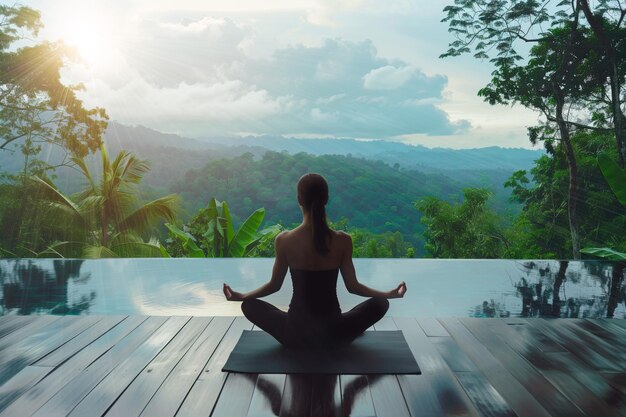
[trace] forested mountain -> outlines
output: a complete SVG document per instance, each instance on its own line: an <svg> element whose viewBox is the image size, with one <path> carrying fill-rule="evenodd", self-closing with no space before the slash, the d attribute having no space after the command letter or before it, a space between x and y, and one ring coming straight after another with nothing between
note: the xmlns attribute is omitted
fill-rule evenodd
<svg viewBox="0 0 626 417"><path fill-rule="evenodd" d="M180 194L188 209L193 212L206 205L210 197L228 201L235 215L246 215L258 207L264 207L266 211L265 223L269 225L279 223L289 226L301 219L295 196L295 185L300 176L307 172L318 172L326 177L331 187L331 197L327 211L332 222L346 218L349 226L368 229L373 232L400 231L406 238L417 246L421 247L423 225L420 224L420 214L414 207L414 202L421 198L434 195L447 200L460 196L461 184L445 176L395 168L382 162L340 155L324 155L318 156L302 153L294 155L269 151L258 161L249 153L235 158L212 161L199 169L192 169L175 181L169 191Z"/></svg>
<svg viewBox="0 0 626 417"><path fill-rule="evenodd" d="M152 162L153 173L146 178L148 183L155 185L156 170L164 169L163 175L179 172L178 165L189 168L198 168L211 159L236 156L250 152L259 158L266 150L285 151L291 154L304 152L315 155L348 155L375 160L381 160L391 165L399 164L402 168L415 169L426 172L440 172L461 171L468 173L478 170L484 174L500 171L511 173L516 170L530 168L535 160L542 155L544 151L515 148L492 147L469 149L427 148L423 146L414 146L384 140L362 141L351 139L306 139L288 138L280 136L212 137L200 140L187 138L172 134L163 133L141 126L128 126L115 122L110 122L103 139L112 153L124 148ZM4 172L14 172L21 169L23 159L18 149L15 153L0 152L0 166ZM61 160L62 155L57 149L44 148L41 153L44 159L54 164ZM172 158L171 152L175 152L177 158Z"/></svg>
<svg viewBox="0 0 626 417"><path fill-rule="evenodd" d="M431 149L420 146L410 146L395 142L381 141L364 142L348 139L296 139L270 136L237 138L231 137L213 138L211 142L185 138L176 135L163 133L140 126L127 126L111 121L103 139L110 153L114 154L123 149L132 152L140 158L149 161L151 169L145 176L144 184L159 191L168 191L172 183L180 184L182 176L190 169L200 170L209 162L250 153L257 161L271 148L301 155L296 158L303 158L303 152L314 155L337 155L352 156L353 159L327 159L340 163L345 160L361 163L382 161L387 164L377 164L381 169L375 174L380 176L404 170L415 172L436 174L437 182L442 184L446 181L450 189L459 190L463 187L484 187L492 191L495 197L493 203L500 213L519 206L509 203L510 191L502 185L516 169L529 169L541 152L522 149L488 148L464 150L456 150L440 148ZM62 190L70 193L79 189L84 181L75 170L62 167L55 170L56 182ZM0 152L0 172L20 172L24 160L20 151L12 152ZM55 146L42 149L40 157L53 165L62 161L62 153ZM87 159L88 165L95 168L100 162L98 156L90 155ZM251 197L251 206L263 206L262 202ZM193 202L185 205L189 209L197 207L199 203ZM446 199L447 195L436 193L432 195Z"/></svg>

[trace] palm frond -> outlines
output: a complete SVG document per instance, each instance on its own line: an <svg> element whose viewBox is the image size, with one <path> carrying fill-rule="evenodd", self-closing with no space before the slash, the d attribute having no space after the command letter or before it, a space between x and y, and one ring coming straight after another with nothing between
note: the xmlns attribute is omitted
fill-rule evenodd
<svg viewBox="0 0 626 417"><path fill-rule="evenodd" d="M162 257L161 246L153 243L139 242L129 242L116 245L111 248L115 253L122 257Z"/></svg>
<svg viewBox="0 0 626 417"><path fill-rule="evenodd" d="M133 231L141 233L145 233L151 227L160 220L165 220L171 222L175 219L179 204L179 195L172 194L152 201L139 208L129 215L116 226L120 232Z"/></svg>
<svg viewBox="0 0 626 417"><path fill-rule="evenodd" d="M52 185L37 176L28 177L33 183L37 185L42 194L43 198L48 200L53 205L58 208L63 207L64 211L69 213L75 221L79 221L83 224L87 224L86 220L81 212L80 207Z"/></svg>
<svg viewBox="0 0 626 417"><path fill-rule="evenodd" d="M110 249L104 246L98 246L88 245L84 247L83 257L91 259L108 258L116 258L119 256Z"/></svg>

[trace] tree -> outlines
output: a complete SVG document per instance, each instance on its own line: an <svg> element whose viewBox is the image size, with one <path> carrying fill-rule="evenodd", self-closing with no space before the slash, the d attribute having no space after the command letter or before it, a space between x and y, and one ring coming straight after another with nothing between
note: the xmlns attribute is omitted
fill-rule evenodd
<svg viewBox="0 0 626 417"><path fill-rule="evenodd" d="M427 227L425 234L426 242L425 248L433 258L496 258L503 257L508 244L498 217L486 204L491 193L485 189L467 188L463 190L464 200L461 204L452 204L430 196L415 203L415 207L424 214L421 220Z"/></svg>
<svg viewBox="0 0 626 417"><path fill-rule="evenodd" d="M580 259L580 240L577 209L578 193L578 169L575 152L571 140L571 128L591 128L570 123L568 115L584 100L592 94L593 86L586 81L589 77L588 63L592 46L587 33L579 28L577 19L573 24L566 23L563 27L548 31L545 38L537 43L530 51L530 58L525 65L519 66L507 61L500 61L490 83L477 93L491 104L504 104L519 103L528 108L540 111L546 118L545 124L528 129L531 141L535 143L539 140L548 140L548 148L552 147L552 142L558 141L565 153L569 169L568 216L572 247L573 259Z"/></svg>
<svg viewBox="0 0 626 417"><path fill-rule="evenodd" d="M515 258L548 259L567 259L571 253L571 234L569 228L567 209L569 181L569 170L565 152L561 149L549 147L549 153L538 159L531 171L517 171L504 185L512 190L512 198L523 205L522 211L513 223L510 256ZM579 131L570 136L578 164L579 178L578 202L579 228L582 246L612 246L616 248L624 248L626 244L623 231L626 227L626 209L622 207L604 179L597 160L597 154L610 153L612 160L617 160L617 153L610 140L613 132Z"/></svg>
<svg viewBox="0 0 626 417"><path fill-rule="evenodd" d="M591 4L586 0L560 1L556 3L549 0L530 1L520 0L455 0L454 5L445 6L444 10L447 14L443 21L449 23L449 31L458 38L450 43L448 51L442 57L456 56L473 51L476 58L489 59L497 66L512 66L523 58L517 51L521 44L550 41L550 29L567 25L577 24L593 33L594 40L593 51L596 56L593 75L587 82L596 86L598 94L586 101L592 115L586 119L612 129L615 134L616 147L621 166L626 162L626 121L621 97L624 93L624 79L626 71L626 31L625 27L626 5L620 0L601 0Z"/></svg>
<svg viewBox="0 0 626 417"><path fill-rule="evenodd" d="M129 152L121 151L112 162L109 158L104 145L100 150L101 156L102 171L99 179L94 178L84 160L73 156L72 161L80 170L87 181L87 188L76 196L66 196L49 181L33 176L32 181L39 185L42 198L48 201L53 214L59 219L66 220L71 235L80 239L59 241L49 246L47 252L61 256L74 255L78 253L90 258L128 256L161 256L160 245L153 239L146 243L143 238L150 237L151 228L161 220L174 221L179 199L177 195L168 195L140 205L133 187L138 184L149 167L148 163L137 158Z"/></svg>
<svg viewBox="0 0 626 417"><path fill-rule="evenodd" d="M69 155L84 157L87 153L95 151L100 147L102 134L106 126L107 114L101 108L85 109L81 100L77 98L76 92L83 87L79 85L67 86L60 81L60 70L66 61L73 54L61 43L42 42L38 44L22 46L29 37L36 36L42 26L39 13L27 7L9 6L2 5L0 9L0 150L11 150L20 149L27 159L33 159L41 150L41 144L59 146ZM44 171L53 168L39 160L34 173L39 175ZM60 163L64 165L71 162L69 156Z"/></svg>

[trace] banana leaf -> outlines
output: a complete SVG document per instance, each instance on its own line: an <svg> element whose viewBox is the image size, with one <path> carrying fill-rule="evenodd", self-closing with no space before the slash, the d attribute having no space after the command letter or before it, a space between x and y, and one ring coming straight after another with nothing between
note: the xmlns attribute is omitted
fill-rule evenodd
<svg viewBox="0 0 626 417"><path fill-rule="evenodd" d="M193 258L198 258L205 257L205 255L201 248L198 247L192 236L176 227L176 226L169 223L165 223L165 225L174 237L178 239L182 246L186 256Z"/></svg>
<svg viewBox="0 0 626 417"><path fill-rule="evenodd" d="M248 217L237 231L229 245L228 252L231 257L242 257L244 254L246 246L253 242L258 238L257 231L261 224L264 218L265 212L265 208L259 208Z"/></svg>
<svg viewBox="0 0 626 417"><path fill-rule="evenodd" d="M610 248L584 248L579 252L586 254L595 256L603 259L610 260L622 261L626 260L626 253L619 252L614 250Z"/></svg>
<svg viewBox="0 0 626 417"><path fill-rule="evenodd" d="M598 162L601 170L608 184L622 206L626 207L626 170L622 169L617 163L606 154L600 154L598 157Z"/></svg>

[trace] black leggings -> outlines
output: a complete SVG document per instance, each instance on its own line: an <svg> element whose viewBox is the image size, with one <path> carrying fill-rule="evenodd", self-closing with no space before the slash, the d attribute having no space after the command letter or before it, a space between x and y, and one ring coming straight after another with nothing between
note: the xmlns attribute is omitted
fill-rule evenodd
<svg viewBox="0 0 626 417"><path fill-rule="evenodd" d="M298 321L285 312L266 302L258 299L246 299L241 306L242 310L247 319L260 328L270 334L283 345L290 347L302 347L311 346L311 340L307 340L305 333L310 329L310 325ZM337 345L348 344L383 317L389 308L389 301L384 298L373 297L359 304L349 311L344 313L321 324L329 328L327 340L319 340L319 345Z"/></svg>

